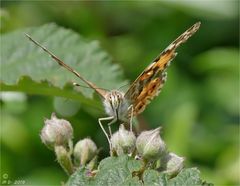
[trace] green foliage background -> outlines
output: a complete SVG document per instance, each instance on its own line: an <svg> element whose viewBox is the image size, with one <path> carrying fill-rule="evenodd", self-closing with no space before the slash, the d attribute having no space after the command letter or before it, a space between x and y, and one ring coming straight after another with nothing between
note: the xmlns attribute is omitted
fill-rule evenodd
<svg viewBox="0 0 240 186"><path fill-rule="evenodd" d="M202 22L200 30L185 44L178 51L178 55L168 70L168 79L160 95L153 101L139 118L141 130L163 126L162 135L170 150L186 158L186 167L196 166L201 170L202 178L217 185L234 185L239 184L239 168L240 164L239 153L239 20L239 1L198 1L160 1L144 2L140 1L122 2L113 1L99 2L71 2L57 1L53 2L1 1L0 17L1 45L1 82L9 74L5 72L14 73L14 68L5 65L9 59L2 58L6 51L10 54L22 49L26 45L22 38L11 38L15 43L16 49L6 49L3 37L10 32L29 27L41 26L47 23L54 23L60 26L75 31L89 43L97 39L101 49L109 54L108 63L103 66L79 70L84 76L97 83L104 88L119 88L123 83L122 71L125 78L133 81L142 70L175 38L198 20ZM48 184L59 185L60 181L66 181L67 177L56 162L53 153L42 144L39 137L39 133L43 125L43 119L50 116L51 112L55 111L57 115L70 120L74 128L74 141L89 136L97 143L98 147L103 147L101 158L107 156L107 142L97 123L97 118L105 116L97 96L92 101L88 96L84 102L76 95L73 100L68 99L64 91L68 90L72 94L72 87L68 85L64 90L56 89L56 95L66 98L55 97L50 94L44 94L40 91L26 91L16 94L9 94L19 89L12 89L7 86L7 79L0 87L11 92L1 92L1 183L8 176L7 181L25 180L28 185ZM58 51L59 46L54 44L54 38L45 44L58 55L65 57L65 53L78 54L71 45L63 51ZM35 90L39 87L26 77L21 79L22 87L26 86ZM51 35L47 32L42 34L41 39L47 38ZM39 56L44 56L45 60L51 61L46 54L40 52ZM101 75L107 78L101 84L99 80ZM16 60L17 64L25 62ZM32 57L33 63L38 60ZM22 51L19 55L24 56ZM30 48L32 44L28 42ZM46 82L42 85L47 86ZM64 73L61 69L60 73Z"/></svg>

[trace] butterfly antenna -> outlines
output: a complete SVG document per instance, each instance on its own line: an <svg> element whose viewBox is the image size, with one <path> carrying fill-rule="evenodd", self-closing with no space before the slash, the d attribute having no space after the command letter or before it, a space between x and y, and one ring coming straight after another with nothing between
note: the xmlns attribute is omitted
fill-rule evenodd
<svg viewBox="0 0 240 186"><path fill-rule="evenodd" d="M92 88L87 86L81 85L77 83L73 82L73 85L76 86L83 87L84 88L88 88L92 89ZM102 88L95 88L98 89L106 91L110 91L110 90Z"/></svg>
<svg viewBox="0 0 240 186"><path fill-rule="evenodd" d="M74 74L84 82L91 88L95 90L99 95L103 97L105 96L105 92L100 90L92 83L83 78L79 73L72 68L66 64L60 59L46 48L39 43L35 40L29 35L25 33L25 35L28 39L41 48L47 53L49 54L51 58L55 60L58 64Z"/></svg>

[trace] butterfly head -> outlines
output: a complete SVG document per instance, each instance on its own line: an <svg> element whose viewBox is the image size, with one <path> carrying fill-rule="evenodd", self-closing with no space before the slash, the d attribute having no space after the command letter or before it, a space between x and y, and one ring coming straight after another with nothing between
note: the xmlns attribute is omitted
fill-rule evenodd
<svg viewBox="0 0 240 186"><path fill-rule="evenodd" d="M114 110L118 109L121 103L124 98L124 96L122 92L115 90L111 91L110 90L109 94L106 95L106 101L108 101L112 109Z"/></svg>
<svg viewBox="0 0 240 186"><path fill-rule="evenodd" d="M124 112L126 112L128 105L126 99L124 97L124 93L121 92L117 90L111 90L105 97L104 104L106 112L108 115L116 117L116 118L121 120L124 115Z"/></svg>

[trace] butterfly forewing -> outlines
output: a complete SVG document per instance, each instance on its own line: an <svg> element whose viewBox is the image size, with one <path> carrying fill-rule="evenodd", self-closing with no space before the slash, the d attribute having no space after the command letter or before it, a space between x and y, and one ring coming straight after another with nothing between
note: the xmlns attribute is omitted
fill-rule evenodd
<svg viewBox="0 0 240 186"><path fill-rule="evenodd" d="M200 26L200 22L198 22L191 27L182 34L174 41L155 59L138 77L131 85L127 92L125 93L125 97L133 107L133 115L137 115L142 112L143 112L146 106L154 97L158 95L166 80L166 70L170 63L175 57L177 53L175 52L176 48L186 41L198 30Z"/></svg>

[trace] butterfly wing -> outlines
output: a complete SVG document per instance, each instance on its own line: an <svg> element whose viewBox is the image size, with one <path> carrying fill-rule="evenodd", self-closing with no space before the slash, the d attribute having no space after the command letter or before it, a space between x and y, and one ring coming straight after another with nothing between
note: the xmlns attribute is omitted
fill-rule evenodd
<svg viewBox="0 0 240 186"><path fill-rule="evenodd" d="M185 42L198 30L200 26L200 22L198 22L195 24L187 30L182 34L174 41L155 59L137 78L131 85L127 92L125 93L125 97L133 107L133 114L134 116L139 114L139 113L143 112L147 104L149 104L152 99L158 95L166 80L167 75L166 70L170 63L175 57L177 54L175 51L178 46Z"/></svg>

